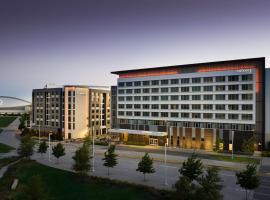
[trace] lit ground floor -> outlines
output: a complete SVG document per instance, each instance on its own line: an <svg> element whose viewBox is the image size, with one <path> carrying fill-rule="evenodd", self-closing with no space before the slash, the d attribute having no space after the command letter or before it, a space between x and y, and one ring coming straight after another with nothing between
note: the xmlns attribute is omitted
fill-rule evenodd
<svg viewBox="0 0 270 200"><path fill-rule="evenodd" d="M170 127L168 132L160 132L146 131L123 129L111 129L109 132L111 135L113 141L120 143L132 145L143 145L164 146L167 140L168 142L168 146L189 149L201 149L209 151L216 149L227 151L232 150L232 145L234 151L241 151L244 140L247 140L255 134L251 131L236 131L216 129L197 128L177 127ZM255 149L260 150L260 145L255 144Z"/></svg>

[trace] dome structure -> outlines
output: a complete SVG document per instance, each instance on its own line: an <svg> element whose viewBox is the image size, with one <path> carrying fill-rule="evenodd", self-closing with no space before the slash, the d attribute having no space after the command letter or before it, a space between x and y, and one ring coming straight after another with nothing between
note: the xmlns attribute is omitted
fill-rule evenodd
<svg viewBox="0 0 270 200"><path fill-rule="evenodd" d="M29 112L31 107L31 102L29 102L25 100L13 97L4 96L0 96L0 114L21 114Z"/></svg>

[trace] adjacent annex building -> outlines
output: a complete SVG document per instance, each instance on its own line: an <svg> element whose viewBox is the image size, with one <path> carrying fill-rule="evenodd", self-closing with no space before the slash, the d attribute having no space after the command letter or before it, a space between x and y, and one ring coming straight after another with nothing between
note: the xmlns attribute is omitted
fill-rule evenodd
<svg viewBox="0 0 270 200"><path fill-rule="evenodd" d="M20 114L29 113L31 109L31 102L29 102L25 100L18 98L6 96L0 96L0 114L2 115L6 114L10 115L11 114L15 115Z"/></svg>
<svg viewBox="0 0 270 200"><path fill-rule="evenodd" d="M269 122L270 89L265 83L265 76L269 80L269 71L265 72L265 58L253 58L247 59L171 66L119 71L111 72L118 75L117 86L111 86L112 96L112 120L112 129L110 130L115 140L129 144L139 144L162 145L168 140L169 146L173 147L212 150L215 146L217 140L222 141L224 150L230 150L233 140L233 146L234 150L240 150L244 140L256 135L257 142L255 147L259 150L265 148L265 144L270 140L270 125L265 125L266 120ZM269 113L265 116L265 110ZM265 95L266 87L268 93Z"/></svg>
<svg viewBox="0 0 270 200"><path fill-rule="evenodd" d="M86 135L94 133L96 135L105 135L110 127L110 87L96 86L72 85L66 85L62 87L50 86L40 89L34 89L32 93L32 103L33 107L32 116L32 130L41 131L42 135L48 136L48 133L61 134L64 139L77 139L84 138Z"/></svg>

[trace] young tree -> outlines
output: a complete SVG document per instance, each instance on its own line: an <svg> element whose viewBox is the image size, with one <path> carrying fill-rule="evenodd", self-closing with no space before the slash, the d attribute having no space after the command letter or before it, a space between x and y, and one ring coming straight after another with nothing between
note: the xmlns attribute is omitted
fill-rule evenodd
<svg viewBox="0 0 270 200"><path fill-rule="evenodd" d="M256 138L257 137L253 136L247 140L244 140L242 146L242 150L243 152L251 154L254 153L255 150L254 145L256 142Z"/></svg>
<svg viewBox="0 0 270 200"><path fill-rule="evenodd" d="M201 176L198 180L198 183L201 185L197 188L196 192L196 195L197 199L204 200L216 200L223 199L223 197L221 193L222 186L221 183L221 179L218 174L218 169L215 167L209 167L208 169L207 167L206 173Z"/></svg>
<svg viewBox="0 0 270 200"><path fill-rule="evenodd" d="M79 173L79 174L83 175L87 174L87 173L91 168L90 160L91 158L89 148L87 145L84 145L76 151L74 156L71 158L76 162L73 165L72 169Z"/></svg>
<svg viewBox="0 0 270 200"><path fill-rule="evenodd" d="M103 165L107 167L108 171L108 177L109 175L109 168L112 168L117 165L117 155L113 152L115 152L115 147L114 145L110 145L108 149L104 154L104 159L103 157L104 163Z"/></svg>
<svg viewBox="0 0 270 200"><path fill-rule="evenodd" d="M59 162L59 158L65 155L65 149L61 143L58 143L57 145L52 148L53 153L52 151L52 153L57 159L57 164Z"/></svg>
<svg viewBox="0 0 270 200"><path fill-rule="evenodd" d="M201 159L198 159L195 153L193 153L192 156L187 159L188 160L184 162L181 169L179 169L179 173L184 176L188 177L191 181L196 180L203 172L203 165Z"/></svg>
<svg viewBox="0 0 270 200"><path fill-rule="evenodd" d="M26 135L21 138L21 142L19 148L17 150L18 154L22 157L24 157L28 159L30 159L30 156L33 155L34 142L30 136L28 135Z"/></svg>
<svg viewBox="0 0 270 200"><path fill-rule="evenodd" d="M42 156L44 152L45 153L46 153L48 148L48 146L44 140L43 142L41 142L39 146L38 153L41 153Z"/></svg>
<svg viewBox="0 0 270 200"><path fill-rule="evenodd" d="M153 166L153 159L149 157L151 156L148 155L148 153L144 153L146 154L142 157L142 159L138 164L138 169L137 167L136 171L142 172L144 176L144 182L145 180L145 174L148 173L154 173L155 171L154 167Z"/></svg>
<svg viewBox="0 0 270 200"><path fill-rule="evenodd" d="M173 197L175 197L172 199L179 199L180 196L181 198L181 200L189 200L196 199L195 197L196 187L194 183L192 183L192 182L189 178L185 176L181 176L174 186L176 190L176 191Z"/></svg>
<svg viewBox="0 0 270 200"><path fill-rule="evenodd" d="M250 189L251 190L253 190L258 187L260 183L260 179L258 175L256 173L256 164L250 163L246 166L246 169L240 172L238 172L236 173L237 183L238 184L243 188L246 190L246 200L248 199Z"/></svg>

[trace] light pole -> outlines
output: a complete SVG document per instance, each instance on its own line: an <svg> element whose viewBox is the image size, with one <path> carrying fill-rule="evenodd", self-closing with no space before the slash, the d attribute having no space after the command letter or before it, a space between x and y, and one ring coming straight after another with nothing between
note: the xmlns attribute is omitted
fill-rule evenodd
<svg viewBox="0 0 270 200"><path fill-rule="evenodd" d="M164 168L165 178L164 185L166 186L168 185L167 178L167 148L169 140L168 139L168 125L166 120L166 127L167 135L165 145L164 151L165 149L164 154Z"/></svg>
<svg viewBox="0 0 270 200"><path fill-rule="evenodd" d="M95 143L94 145L95 141L95 140L94 134L95 130L93 125L92 132L92 172L96 171L95 170L94 168L95 160L95 151L94 153L95 149L94 146L95 148Z"/></svg>
<svg viewBox="0 0 270 200"><path fill-rule="evenodd" d="M232 159L234 159L234 154L233 150L234 146L234 131L232 131Z"/></svg>
<svg viewBox="0 0 270 200"><path fill-rule="evenodd" d="M40 123L39 125L39 145L40 143Z"/></svg>
<svg viewBox="0 0 270 200"><path fill-rule="evenodd" d="M50 137L52 133L50 131L49 133L49 152L48 150L49 156L49 163L51 161L50 157L51 151L50 138Z"/></svg>

